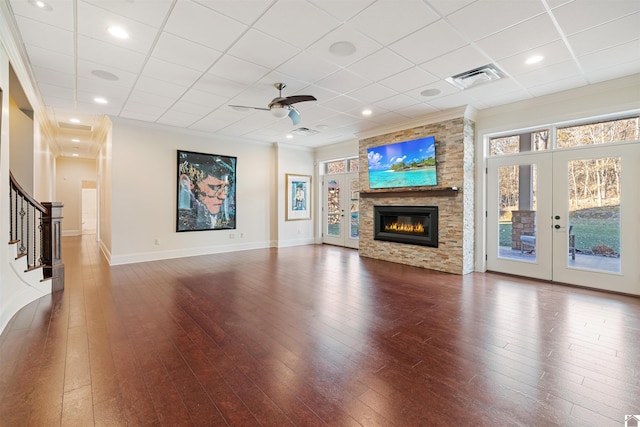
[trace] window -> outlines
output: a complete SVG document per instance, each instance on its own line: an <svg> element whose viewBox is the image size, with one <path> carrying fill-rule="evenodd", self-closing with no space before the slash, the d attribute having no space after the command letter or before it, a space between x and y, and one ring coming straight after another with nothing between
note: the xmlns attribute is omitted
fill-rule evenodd
<svg viewBox="0 0 640 427"><path fill-rule="evenodd" d="M351 158L349 159L345 159L327 162L325 164L325 174L329 175L336 174L341 174L349 172L359 172L359 158Z"/></svg>
<svg viewBox="0 0 640 427"><path fill-rule="evenodd" d="M535 131L494 138L489 139L490 156L494 156L498 155L515 154L520 152L539 151L550 149L550 133L549 129L545 129Z"/></svg>
<svg viewBox="0 0 640 427"><path fill-rule="evenodd" d="M579 146L602 144L617 142L639 140L640 138L639 130L640 117L619 119L559 128L557 130L557 148L567 148Z"/></svg>

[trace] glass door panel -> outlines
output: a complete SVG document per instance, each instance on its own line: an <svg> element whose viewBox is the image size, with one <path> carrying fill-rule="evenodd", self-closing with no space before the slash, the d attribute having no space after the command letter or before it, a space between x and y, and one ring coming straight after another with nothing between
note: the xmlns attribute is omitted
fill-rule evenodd
<svg viewBox="0 0 640 427"><path fill-rule="evenodd" d="M326 213L326 227L325 232L327 236L338 237L341 235L341 223L342 225L341 217L343 214L343 210L341 204L341 194L340 181L336 179L332 179L327 182L326 204L327 208Z"/></svg>
<svg viewBox="0 0 640 427"><path fill-rule="evenodd" d="M325 175L323 178L323 214L323 242L325 243L356 248L358 247L359 232L359 182L357 173L343 174Z"/></svg>

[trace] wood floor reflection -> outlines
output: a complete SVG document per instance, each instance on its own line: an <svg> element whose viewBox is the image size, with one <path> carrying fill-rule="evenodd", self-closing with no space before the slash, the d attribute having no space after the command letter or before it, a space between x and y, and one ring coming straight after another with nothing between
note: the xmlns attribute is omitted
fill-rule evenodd
<svg viewBox="0 0 640 427"><path fill-rule="evenodd" d="M109 267L99 254L93 236L63 238L63 257L66 268L66 291L33 302L16 315L0 338L0 426L107 426L181 425L281 426L288 425L407 426L470 425L593 426L624 425L624 414L640 414L640 299L492 274L452 275L359 257L356 250L320 245L239 252Z"/></svg>

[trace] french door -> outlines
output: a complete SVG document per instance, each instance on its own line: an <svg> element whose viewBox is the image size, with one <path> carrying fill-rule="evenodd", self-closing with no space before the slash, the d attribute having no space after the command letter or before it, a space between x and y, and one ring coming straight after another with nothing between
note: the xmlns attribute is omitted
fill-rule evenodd
<svg viewBox="0 0 640 427"><path fill-rule="evenodd" d="M487 181L487 269L512 274L633 294L640 294L640 263L637 258L640 251L640 199L637 195L640 181L640 143L590 146L564 150L524 153L517 155L488 158Z"/></svg>
<svg viewBox="0 0 640 427"><path fill-rule="evenodd" d="M336 245L354 248L358 248L359 230L359 182L358 173L349 173L347 174L341 174L327 175L323 176L323 243Z"/></svg>

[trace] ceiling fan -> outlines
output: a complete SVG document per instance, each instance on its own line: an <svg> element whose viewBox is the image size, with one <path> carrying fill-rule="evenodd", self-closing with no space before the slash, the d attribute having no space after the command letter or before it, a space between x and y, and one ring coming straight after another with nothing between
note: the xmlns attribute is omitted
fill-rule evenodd
<svg viewBox="0 0 640 427"><path fill-rule="evenodd" d="M286 83L275 83L274 86L279 92L279 96L275 98L268 104L267 108L236 105L229 105L230 107L242 109L251 109L271 111L274 116L280 118L287 116L291 119L294 125L297 125L300 121L300 114L292 104L308 101L314 101L318 100L314 96L308 95L297 95L286 97L282 97L281 91L286 87Z"/></svg>

